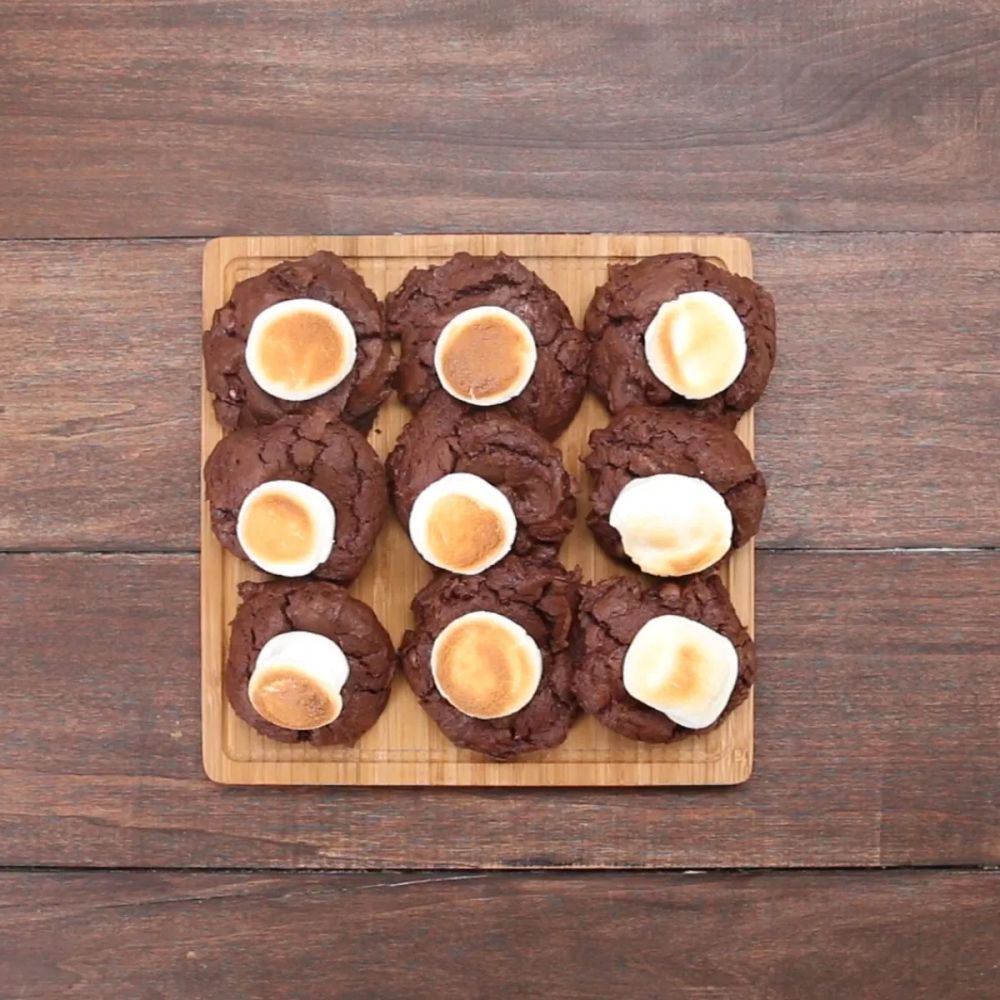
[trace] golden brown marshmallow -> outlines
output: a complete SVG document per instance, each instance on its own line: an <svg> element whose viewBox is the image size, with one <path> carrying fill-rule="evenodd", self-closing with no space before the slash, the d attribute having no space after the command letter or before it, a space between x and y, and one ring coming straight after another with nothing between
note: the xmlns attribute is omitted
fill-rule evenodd
<svg viewBox="0 0 1000 1000"><path fill-rule="evenodd" d="M414 546L424 559L437 567L461 574L478 574L504 557L513 546L517 528L515 515L508 499L499 489L480 477L466 473L452 473L433 482L420 493L413 505L409 520L409 532Z"/></svg>
<svg viewBox="0 0 1000 1000"><path fill-rule="evenodd" d="M308 298L281 301L263 310L253 321L246 345L246 363L252 377L265 391L278 398L293 401L312 399L329 391L341 382L355 365L357 347L356 336L352 323L342 310L325 302Z"/></svg>
<svg viewBox="0 0 1000 1000"><path fill-rule="evenodd" d="M241 506L237 520L237 537L248 558L262 569L273 574L291 577L307 575L328 558L333 546L335 530L335 512L329 498L309 485L289 480L275 480L260 485L249 493Z"/></svg>
<svg viewBox="0 0 1000 1000"><path fill-rule="evenodd" d="M530 702L538 688L542 673L542 655L537 645L524 628L503 615L482 611L468 613L454 620L438 634L431 651L431 668L435 684L442 696L459 711L473 718L486 719L501 718L517 712Z"/></svg>
<svg viewBox="0 0 1000 1000"><path fill-rule="evenodd" d="M452 396L470 404L484 406L507 402L522 392L532 377L537 360L537 348L530 328L514 313L497 306L480 306L461 312L449 321L438 336L435 346L434 362L439 381Z"/></svg>
<svg viewBox="0 0 1000 1000"><path fill-rule="evenodd" d="M328 637L305 631L292 631L275 636L265 644L258 656L248 686L248 696L253 707L263 718L275 725L292 730L312 730L329 724L338 718L343 708L341 692L349 673L348 663L342 649Z"/></svg>

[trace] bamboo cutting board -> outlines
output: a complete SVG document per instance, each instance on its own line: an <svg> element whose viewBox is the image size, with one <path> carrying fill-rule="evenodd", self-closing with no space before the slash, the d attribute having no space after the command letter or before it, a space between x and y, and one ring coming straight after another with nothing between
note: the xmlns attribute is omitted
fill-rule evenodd
<svg viewBox="0 0 1000 1000"><path fill-rule="evenodd" d="M376 725L352 748L278 744L258 734L235 715L223 696L222 680L230 624L238 605L237 583L265 577L222 549L212 533L202 494L201 569L203 760L209 778L227 784L558 786L719 785L744 782L751 774L753 753L753 696L712 732L665 745L639 744L612 733L587 716L577 720L564 745L508 763L497 763L451 745L421 709L402 676L396 678L388 706ZM730 236L620 235L479 235L223 237L206 245L203 274L203 326L207 330L215 309L227 300L235 283L286 259L306 256L320 249L333 250L359 271L380 299L399 284L411 267L441 262L462 249L477 254L507 253L518 257L564 298L578 324L595 288L605 280L608 263L664 252L695 251L749 277L752 258L747 240ZM350 592L371 606L397 643L409 622L409 601L432 574L412 548L403 527L390 515L373 554ZM560 552L566 567L581 566L585 581L628 572L600 552L585 525L588 486L579 461L591 430L606 423L609 415L589 394L573 423L557 442L578 487L578 522ZM753 633L754 599L753 542L728 558L721 571L741 619ZM383 460L410 414L395 397L383 404L369 439ZM202 388L202 464L222 435L207 392ZM753 413L743 418L737 433L753 451Z"/></svg>

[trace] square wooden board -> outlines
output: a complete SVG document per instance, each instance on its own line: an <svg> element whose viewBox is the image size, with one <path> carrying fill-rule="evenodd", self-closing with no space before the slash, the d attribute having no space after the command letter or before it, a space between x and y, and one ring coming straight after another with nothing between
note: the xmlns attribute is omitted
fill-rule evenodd
<svg viewBox="0 0 1000 1000"><path fill-rule="evenodd" d="M278 744L261 736L234 714L223 695L222 680L230 623L238 606L237 583L264 577L221 548L213 534L202 495L201 558L203 760L209 778L226 784L261 784L543 786L723 785L744 782L751 774L753 754L753 696L714 731L666 745L639 744L609 732L590 717L580 717L562 746L508 763L497 763L450 745L419 706L402 676L397 676L387 708L375 726L352 748ZM304 257L322 248L339 254L360 273L380 298L399 284L411 267L441 262L462 249L477 254L507 253L518 257L564 298L578 323L596 287L605 280L608 263L664 252L694 251L715 259L736 273L752 274L749 242L739 237L650 234L580 235L487 235L479 234L304 237L223 237L206 244L203 275L203 325L207 330L215 309L226 301L236 283L285 259ZM397 643L409 622L410 599L431 576L396 519L391 516L366 567L350 591L371 606ZM586 528L587 485L578 462L591 430L607 422L607 412L590 394L573 423L557 442L578 485L578 522L560 552L565 566L581 565L585 580L599 579L625 571L599 551ZM729 557L721 571L742 621L753 631L754 601L754 554L752 542ZM382 406L369 439L384 459L410 414L394 396ZM202 408L202 464L223 433L203 387ZM753 419L750 413L739 423L738 434L753 451Z"/></svg>

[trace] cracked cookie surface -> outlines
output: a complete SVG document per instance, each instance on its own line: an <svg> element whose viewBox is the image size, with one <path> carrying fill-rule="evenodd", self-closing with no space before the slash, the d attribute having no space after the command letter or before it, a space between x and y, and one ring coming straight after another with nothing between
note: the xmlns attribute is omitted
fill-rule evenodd
<svg viewBox="0 0 1000 1000"><path fill-rule="evenodd" d="M634 263L609 266L608 281L597 289L584 317L584 331L593 344L589 373L590 385L613 414L633 405L660 405L669 403L722 419L731 426L762 396L774 363L776 349L775 312L772 296L753 280L732 273L697 254L679 253L647 257ZM676 394L655 376L645 356L644 332L663 303L693 291L710 291L729 301L743 324L747 340L747 357L741 373L727 389L704 400L689 400Z"/></svg>
<svg viewBox="0 0 1000 1000"><path fill-rule="evenodd" d="M210 329L204 334L203 345L207 389L215 396L214 407L217 418L225 429L270 423L286 415L320 407L367 431L381 402L388 396L396 360L384 330L382 309L376 297L358 273L349 268L335 253L321 251L297 261L285 261L236 285L229 301L216 311ZM336 306L350 318L357 338L357 362L344 380L333 389L313 399L300 402L285 401L269 394L255 382L246 365L245 347L253 321L260 312L278 302L298 298L311 298Z"/></svg>
<svg viewBox="0 0 1000 1000"><path fill-rule="evenodd" d="M572 480L563 465L560 451L534 431L504 412L492 409L475 412L439 390L404 429L386 463L391 496L400 521L407 527L414 502L424 489L443 476L457 472L477 475L498 488L510 502L518 524L513 551L521 556L537 551L553 554L574 525L576 506Z"/></svg>
<svg viewBox="0 0 1000 1000"><path fill-rule="evenodd" d="M441 385L434 368L434 351L438 335L449 320L462 311L484 305L497 305L519 316L531 329L538 351L536 368L524 391L501 407L551 440L568 426L580 405L586 385L589 346L586 337L575 326L567 306L559 296L521 262L504 254L488 257L459 253L441 265L411 270L400 287L386 298L386 323L388 334L401 339L401 357L396 379L398 394L411 409L418 410Z"/></svg>
<svg viewBox="0 0 1000 1000"><path fill-rule="evenodd" d="M701 478L721 494L733 517L732 548L737 548L756 534L762 517L766 495L765 480L746 448L733 432L721 423L676 410L650 407L632 407L615 416L606 427L592 431L589 440L589 451L582 461L592 479L591 506L587 522L599 544L611 557L628 562L619 533L609 522L612 506L624 486L635 478L670 473Z"/></svg>
<svg viewBox="0 0 1000 1000"><path fill-rule="evenodd" d="M572 687L574 668L571 647L572 628L578 599L579 573L569 573L556 561L538 562L511 556L478 576L439 575L418 593L412 604L415 626L404 635L400 650L400 665L419 702L452 743L503 761L531 751L553 747L564 741L577 709ZM477 719L464 714L445 700L436 687L431 668L431 651L436 636L453 620L472 611L491 611L508 617L526 630L542 652L542 677L535 695L525 707L510 715L495 719Z"/></svg>
<svg viewBox="0 0 1000 1000"><path fill-rule="evenodd" d="M631 697L623 683L623 665L626 652L639 629L651 619L663 615L679 615L696 620L729 639L736 649L738 660L737 682L727 704L713 728L747 698L756 676L756 655L753 641L740 622L722 580L714 573L677 581L668 581L647 588L639 579L628 577L613 578L582 587L575 637L578 664L574 677L574 688L582 709L616 732L637 741L667 743L697 731L676 724L664 714Z"/></svg>
<svg viewBox="0 0 1000 1000"><path fill-rule="evenodd" d="M242 601L232 624L229 651L224 673L224 687L228 700L238 716L264 735L281 742L306 742L315 745L352 744L377 721L387 703L396 663L396 653L388 634L369 607L334 584L311 580L291 582L244 583L238 588ZM269 722L257 713L249 700L248 687L260 651L272 637L290 631L307 631L323 635L339 645L348 660L349 674L341 693L343 703L341 714L332 723L314 730L289 730Z"/></svg>
<svg viewBox="0 0 1000 1000"><path fill-rule="evenodd" d="M243 560L247 558L238 540L236 528L239 511L247 495L260 484L279 479L295 480L313 486L331 500L336 516L334 546L328 559L315 569L315 577L347 583L357 576L371 551L386 514L388 499L384 470L376 454L361 433L324 411L314 410L303 414L290 416L266 426L238 429L221 440L208 458L204 472L206 493L213 531L223 546Z"/></svg>

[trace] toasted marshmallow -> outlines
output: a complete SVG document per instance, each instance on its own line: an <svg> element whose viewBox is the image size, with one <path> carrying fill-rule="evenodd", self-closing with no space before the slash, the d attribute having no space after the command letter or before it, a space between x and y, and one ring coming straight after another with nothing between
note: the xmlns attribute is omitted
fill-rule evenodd
<svg viewBox="0 0 1000 1000"><path fill-rule="evenodd" d="M288 577L303 576L310 573L330 556L334 544L335 512L330 500L318 490L306 484L289 480L275 480L258 485L245 497L237 518L237 538L249 560L268 573Z"/></svg>
<svg viewBox="0 0 1000 1000"><path fill-rule="evenodd" d="M624 551L644 572L659 576L681 576L697 572L714 564L730 549L733 530L732 515L722 496L707 483L699 478L673 474L659 474L632 480L620 491L610 511L609 522L620 534Z"/></svg>
<svg viewBox="0 0 1000 1000"><path fill-rule="evenodd" d="M250 374L260 387L270 394L283 400L298 401L311 399L331 390L345 378L354 366L357 352L357 339L352 323L344 312L331 304L314 299L304 298L281 301L263 310L253 321L246 345L245 356Z"/></svg>
<svg viewBox="0 0 1000 1000"><path fill-rule="evenodd" d="M509 500L500 490L479 476L466 473L453 473L434 481L420 493L413 505L409 521L409 531L413 545L424 559L437 567L461 574L473 574L481 572L504 557L512 549L517 529L516 519Z"/></svg>
<svg viewBox="0 0 1000 1000"><path fill-rule="evenodd" d="M434 356L435 369L442 386L453 396L467 403L484 406L507 402L521 393L532 377L537 360L537 347L531 331L525 322L508 310L495 306L480 306L463 311L451 319L443 328L437 339Z"/></svg>
<svg viewBox="0 0 1000 1000"><path fill-rule="evenodd" d="M652 619L640 628L626 652L623 667L623 682L626 690L635 699L662 713L679 725L693 729L705 728L718 720L732 693L738 676L738 656L734 645L725 637L697 621L677 615L664 615Z"/></svg>
<svg viewBox="0 0 1000 1000"><path fill-rule="evenodd" d="M260 715L273 724L290 730L312 730L329 724L339 717L343 706L341 691L348 678L349 667L345 654L337 643L325 636L307 631L291 631L274 636L261 649L248 685L248 693L251 704Z"/></svg>
<svg viewBox="0 0 1000 1000"><path fill-rule="evenodd" d="M712 292L696 291L683 294L661 305L645 332L645 355L654 375L675 393L692 400L704 399L723 391L737 379L745 363L747 350L745 329L737 313L726 299Z"/></svg>
<svg viewBox="0 0 1000 1000"><path fill-rule="evenodd" d="M473 718L490 719L512 715L529 703L537 691L542 676L542 655L537 645L523 627L502 615L481 611L468 613L454 620L438 634L431 651L431 668L435 685L444 698L461 712Z"/></svg>

